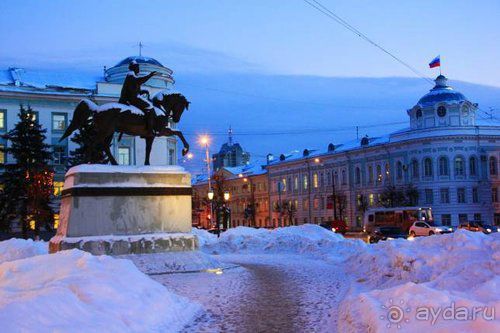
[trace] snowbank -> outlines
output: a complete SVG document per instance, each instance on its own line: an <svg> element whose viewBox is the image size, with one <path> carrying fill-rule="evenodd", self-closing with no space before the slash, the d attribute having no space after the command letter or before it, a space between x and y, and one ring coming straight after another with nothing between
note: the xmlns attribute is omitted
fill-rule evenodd
<svg viewBox="0 0 500 333"><path fill-rule="evenodd" d="M194 232L198 237L202 251L218 254L235 253L249 253L253 254L274 253L286 253L327 256L331 259L337 258L342 260L359 249L364 247L362 241L345 239L344 237L319 226L310 224L286 227L269 230L267 229L258 229L246 227L240 227L232 228L222 233L218 240L217 237L203 230L195 230Z"/></svg>
<svg viewBox="0 0 500 333"><path fill-rule="evenodd" d="M170 292L163 286L140 272L131 261L115 259L107 256L94 256L78 250L70 250L48 255L41 255L0 264L0 320L3 332L51 332L55 331L88 332L104 331L109 332L137 332L152 331L171 332L178 331L200 311L200 306Z"/></svg>
<svg viewBox="0 0 500 333"><path fill-rule="evenodd" d="M0 264L6 262L22 259L38 255L47 254L48 252L48 243L41 241L36 242L30 239L27 240L14 238L8 240L0 242Z"/></svg>
<svg viewBox="0 0 500 333"><path fill-rule="evenodd" d="M366 331L385 332L390 324L394 329L399 325L409 332L419 332L423 330L469 332L474 331L500 331L500 287L500 233L488 235L460 230L452 234L418 238L413 241L397 240L384 242L366 247L361 251L350 258L346 270L357 279L351 291L350 296L345 299L340 308L339 330L350 332ZM497 320L487 320L492 311L496 311ZM441 311L437 316L425 316L426 312ZM466 311L469 316L469 320L459 320ZM470 317L475 308L478 312L474 321ZM452 312L454 317L452 320L447 319ZM392 322L388 318L390 314L394 316ZM418 321L418 314L422 315Z"/></svg>

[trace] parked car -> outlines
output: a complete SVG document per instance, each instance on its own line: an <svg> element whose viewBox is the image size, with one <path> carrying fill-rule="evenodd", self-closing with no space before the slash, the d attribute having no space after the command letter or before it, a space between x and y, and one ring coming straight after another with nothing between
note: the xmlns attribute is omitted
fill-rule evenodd
<svg viewBox="0 0 500 333"><path fill-rule="evenodd" d="M405 239L409 236L399 227L391 226L384 226L382 227L378 227L374 228L372 232L369 235L369 243L376 243L382 240L392 240L397 238L401 238Z"/></svg>
<svg viewBox="0 0 500 333"><path fill-rule="evenodd" d="M421 221L416 221L418 222L414 222L409 231L410 236L414 237L417 236L428 236L436 234L441 234L450 233L454 231L451 227L443 226L437 226L433 224Z"/></svg>
<svg viewBox="0 0 500 333"><path fill-rule="evenodd" d="M346 222L342 220L336 220L332 221L329 221L323 222L319 225L327 229L337 233L344 234L347 232L348 228Z"/></svg>
<svg viewBox="0 0 500 333"><path fill-rule="evenodd" d="M496 232L500 232L500 227L491 225L482 225L482 231L486 234L494 233Z"/></svg>
<svg viewBox="0 0 500 333"><path fill-rule="evenodd" d="M459 229L463 229L474 232L482 232L486 234L494 233L495 232L500 232L499 227L490 225L483 224L482 222L478 221L470 221L466 222L462 222L459 226Z"/></svg>

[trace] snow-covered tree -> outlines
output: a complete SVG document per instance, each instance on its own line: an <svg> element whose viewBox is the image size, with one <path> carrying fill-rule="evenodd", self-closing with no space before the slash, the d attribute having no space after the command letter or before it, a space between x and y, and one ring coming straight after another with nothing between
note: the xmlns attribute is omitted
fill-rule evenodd
<svg viewBox="0 0 500 333"><path fill-rule="evenodd" d="M76 165L92 163L93 164L106 164L109 162L107 157L100 146L95 143L96 131L92 123L93 122L88 121L70 140L78 145L78 147L70 152L69 165L70 167Z"/></svg>
<svg viewBox="0 0 500 333"><path fill-rule="evenodd" d="M3 150L13 158L13 162L5 164L5 171L2 177L3 190L0 196L0 219L3 229L9 229L13 220L19 220L22 228L23 237L27 238L30 224L34 224L35 236L38 238L40 227L53 223L53 212L50 206L50 200L53 187L53 172L49 163L52 157L49 146L44 142L46 130L36 121L32 107L24 108L21 104L18 116L19 120L15 127L3 137L9 141L8 147Z"/></svg>

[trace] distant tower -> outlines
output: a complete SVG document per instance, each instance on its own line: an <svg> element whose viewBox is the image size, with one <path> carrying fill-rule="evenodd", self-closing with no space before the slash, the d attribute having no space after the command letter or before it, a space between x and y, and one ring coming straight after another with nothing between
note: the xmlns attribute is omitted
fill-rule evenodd
<svg viewBox="0 0 500 333"><path fill-rule="evenodd" d="M245 165L249 164L250 157L250 153L243 151L243 150L239 143L233 142L233 133L231 125L228 130L228 142L223 144L219 152L213 155L213 170L216 171L224 167L233 167Z"/></svg>
<svg viewBox="0 0 500 333"><path fill-rule="evenodd" d="M229 146L232 146L233 145L232 130L231 125L229 126L228 135L228 142Z"/></svg>

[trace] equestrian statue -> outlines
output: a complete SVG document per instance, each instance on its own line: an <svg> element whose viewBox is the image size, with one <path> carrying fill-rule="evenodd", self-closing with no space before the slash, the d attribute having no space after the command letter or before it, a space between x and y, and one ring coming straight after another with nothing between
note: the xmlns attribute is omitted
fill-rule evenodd
<svg viewBox="0 0 500 333"><path fill-rule="evenodd" d="M149 165L152 145L155 137L170 136L177 136L182 142L184 146L182 150L183 157L189 150L189 145L180 131L171 129L170 124L178 123L184 110L188 110L190 102L181 94L177 93L168 94L165 90L155 94L151 100L148 92L140 87L156 74L154 71L144 76L139 76L139 64L133 60L129 65L129 71L125 79L121 92L119 103L108 103L98 106L93 101L86 99L82 100L75 109L71 122L60 141L70 136L75 130L79 129L88 122L92 122L97 134L94 143L102 149L113 165L119 165L111 152L110 147L115 133L119 133L119 142L123 134L145 138L146 147L145 165Z"/></svg>

